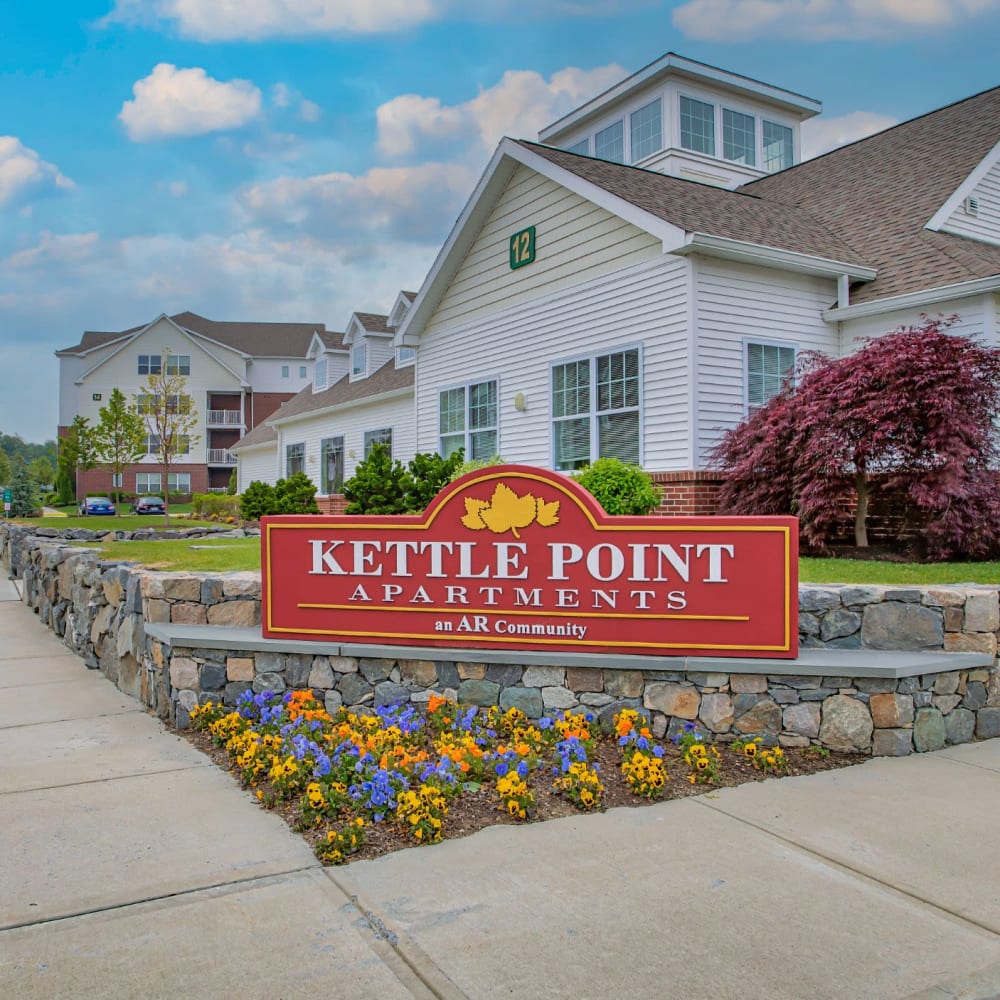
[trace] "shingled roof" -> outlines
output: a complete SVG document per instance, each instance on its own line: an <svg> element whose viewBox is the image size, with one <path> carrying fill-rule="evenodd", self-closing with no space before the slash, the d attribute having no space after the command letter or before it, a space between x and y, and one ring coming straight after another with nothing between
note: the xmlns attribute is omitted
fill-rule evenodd
<svg viewBox="0 0 1000 1000"><path fill-rule="evenodd" d="M732 191L647 170L567 152L519 139L518 144L568 171L649 213L690 233L697 232L825 258L849 264L868 266L869 262L832 229L802 208L776 203L742 191Z"/></svg>
<svg viewBox="0 0 1000 1000"><path fill-rule="evenodd" d="M169 318L179 326L194 333L199 334L254 357L288 357L305 358L314 334L319 334L326 347L335 349L343 347L343 334L327 331L323 323L283 323L214 321L186 310ZM145 325L118 332L87 331L83 335L80 343L56 353L79 353L99 347L142 330Z"/></svg>
<svg viewBox="0 0 1000 1000"><path fill-rule="evenodd" d="M272 420L283 420L289 417L306 415L312 412L348 403L362 403L365 399L402 389L412 388L414 384L414 365L409 365L396 369L394 358L390 360L369 377L352 381L347 374L332 386L323 391L316 393L308 386L286 402L267 419ZM239 441L244 445L252 432Z"/></svg>
<svg viewBox="0 0 1000 1000"><path fill-rule="evenodd" d="M237 450L241 448L272 443L277 441L277 430L263 421L241 438L235 445L231 446L229 450Z"/></svg>
<svg viewBox="0 0 1000 1000"><path fill-rule="evenodd" d="M1000 247L954 235L926 230L925 225L1000 140L1000 91L1000 86L904 123L781 172L746 184L738 192L758 197L781 211L792 205L833 231L879 271L877 279L852 291L852 301L859 302L1000 274Z"/></svg>
<svg viewBox="0 0 1000 1000"><path fill-rule="evenodd" d="M388 325L388 315L376 314L361 312L355 312L353 315L358 321L367 333L384 334L388 335L394 332Z"/></svg>

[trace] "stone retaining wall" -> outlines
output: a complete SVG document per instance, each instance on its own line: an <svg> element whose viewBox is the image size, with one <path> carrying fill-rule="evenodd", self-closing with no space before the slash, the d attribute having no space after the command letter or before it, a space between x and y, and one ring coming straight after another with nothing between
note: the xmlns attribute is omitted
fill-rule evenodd
<svg viewBox="0 0 1000 1000"><path fill-rule="evenodd" d="M406 700L422 704L434 690L468 704L517 706L531 716L583 706L608 719L623 706L641 709L649 716L658 738L675 734L686 721L695 721L722 741L735 735L761 735L766 741L792 747L816 743L835 749L894 756L1000 734L1000 677L995 666L896 679L681 672L644 669L638 657L634 669L550 666L352 657L247 650L174 647L145 633L147 623L255 626L260 622L260 578L258 573L205 574L159 573L131 565L102 562L98 554L37 536L23 541L19 559L24 601L92 668L101 669L120 689L136 697L163 718L183 727L194 704L213 699L233 704L242 692L312 688L331 710L343 705L364 709ZM996 656L1000 612L997 589L977 587L912 588L805 586L799 589L802 645L868 649L980 651ZM10 533L0 526L0 550L7 559Z"/></svg>

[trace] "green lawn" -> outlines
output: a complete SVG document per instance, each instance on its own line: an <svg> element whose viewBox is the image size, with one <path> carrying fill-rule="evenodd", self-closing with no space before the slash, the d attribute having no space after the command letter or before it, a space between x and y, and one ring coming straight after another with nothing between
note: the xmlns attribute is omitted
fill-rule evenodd
<svg viewBox="0 0 1000 1000"><path fill-rule="evenodd" d="M19 519L19 523L34 527L73 528L88 528L95 531L134 530L141 528L164 529L164 518L160 515L85 516L59 516L25 519ZM217 523L176 517L177 512L171 507L170 530L180 529L188 527L219 526Z"/></svg>
<svg viewBox="0 0 1000 1000"><path fill-rule="evenodd" d="M799 568L800 581L804 583L899 584L927 585L932 584L969 583L1000 585L1000 562L934 563L897 563L843 559L801 558Z"/></svg>
<svg viewBox="0 0 1000 1000"><path fill-rule="evenodd" d="M105 559L138 562L161 570L184 570L202 572L223 572L241 570L260 571L260 540L258 536L243 539L136 541L99 543ZM83 547L93 548L95 543L76 543Z"/></svg>
<svg viewBox="0 0 1000 1000"><path fill-rule="evenodd" d="M968 583L1000 586L1000 562L912 564L840 559L802 558L800 562L800 582L808 583L888 584L886 585ZM240 570L260 570L260 538L245 539L144 541L100 543L106 558L140 562L167 570L187 570L213 572ZM91 518L87 521L112 522L113 518ZM146 518L144 524L156 519Z"/></svg>

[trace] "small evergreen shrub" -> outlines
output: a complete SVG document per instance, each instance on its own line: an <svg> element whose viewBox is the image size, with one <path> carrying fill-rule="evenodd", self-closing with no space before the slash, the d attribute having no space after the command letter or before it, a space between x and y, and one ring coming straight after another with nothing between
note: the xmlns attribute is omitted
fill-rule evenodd
<svg viewBox="0 0 1000 1000"><path fill-rule="evenodd" d="M625 463L616 458L602 458L574 474L572 478L592 494L608 515L646 515L657 508L661 498L650 476L638 466Z"/></svg>
<svg viewBox="0 0 1000 1000"><path fill-rule="evenodd" d="M411 491L409 474L400 462L391 458L388 448L381 444L374 444L369 457L357 465L354 476L344 483L343 494L349 502L345 512L349 514L401 514L409 511L408 500Z"/></svg>
<svg viewBox="0 0 1000 1000"><path fill-rule="evenodd" d="M237 478L237 469L235 466L232 471L231 476L226 491L229 496L235 496L237 492L238 479Z"/></svg>
<svg viewBox="0 0 1000 1000"><path fill-rule="evenodd" d="M422 513L438 493L455 478L455 473L463 463L464 450L460 449L446 458L436 453L418 453L408 465L409 476L407 501L407 509L414 513Z"/></svg>
<svg viewBox="0 0 1000 1000"><path fill-rule="evenodd" d="M252 521L258 520L263 516L275 512L274 508L276 503L274 487L260 481L252 481L240 498L240 515L243 520Z"/></svg>
<svg viewBox="0 0 1000 1000"><path fill-rule="evenodd" d="M10 516L15 517L29 517L35 515L39 512L39 503L37 485L31 478L23 461L15 461L10 479L9 486L11 493L11 505Z"/></svg>
<svg viewBox="0 0 1000 1000"><path fill-rule="evenodd" d="M505 460L503 457L494 455L487 459L474 459L462 462L455 471L452 477L452 482L470 472L486 468L505 464Z"/></svg>
<svg viewBox="0 0 1000 1000"><path fill-rule="evenodd" d="M304 472L298 472L285 479L279 479L274 489L274 496L276 509L268 513L287 514L319 514L319 509L315 501L316 486Z"/></svg>

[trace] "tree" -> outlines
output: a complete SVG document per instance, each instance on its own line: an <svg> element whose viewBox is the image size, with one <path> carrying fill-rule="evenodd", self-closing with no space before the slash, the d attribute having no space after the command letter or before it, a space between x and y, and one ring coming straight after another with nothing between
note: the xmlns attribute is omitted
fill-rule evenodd
<svg viewBox="0 0 1000 1000"><path fill-rule="evenodd" d="M165 524L169 525L169 472L179 456L187 454L198 439L192 432L197 425L197 417L191 396L186 392L187 378L182 375L169 350L165 349L161 353L162 363L159 371L149 375L135 401L137 412L142 415L147 430L153 439L154 453L160 464L165 505Z"/></svg>
<svg viewBox="0 0 1000 1000"><path fill-rule="evenodd" d="M11 501L11 509L10 513L12 517L28 517L37 511L39 506L36 485L30 477L26 463L22 457L17 455L12 463L12 474L10 479Z"/></svg>
<svg viewBox="0 0 1000 1000"><path fill-rule="evenodd" d="M68 430L66 436L61 440L58 456L58 464L63 477L72 479L74 496L80 499L79 472L93 468L96 464L92 439L93 429L89 427L89 419L77 414Z"/></svg>
<svg viewBox="0 0 1000 1000"><path fill-rule="evenodd" d="M806 541L823 548L844 520L844 503L853 490L856 496L855 541L860 548L868 545L866 522L875 476L881 488L905 494L924 518L922 532L930 558L985 558L1000 549L1000 498L997 494L998 453L994 423L1000 416L1000 352L966 337L945 333L955 319L926 318L920 323L868 341L855 354L837 360L818 354L805 355L794 382L722 439L713 460L727 476L720 494L720 505L735 513L798 514Z"/></svg>
<svg viewBox="0 0 1000 1000"><path fill-rule="evenodd" d="M113 388L108 405L99 409L99 425L93 429L93 442L95 455L98 461L109 468L115 480L124 482L124 471L126 467L141 460L146 453L146 424L135 408L128 406L125 395L117 388ZM116 507L116 515L120 516L120 502Z"/></svg>
<svg viewBox="0 0 1000 1000"><path fill-rule="evenodd" d="M0 450L0 486L5 486L9 483L12 472L12 468L10 459L4 451Z"/></svg>
<svg viewBox="0 0 1000 1000"><path fill-rule="evenodd" d="M55 471L50 461L44 456L39 456L31 460L28 466L28 473L32 480L40 487L50 488L55 478Z"/></svg>

